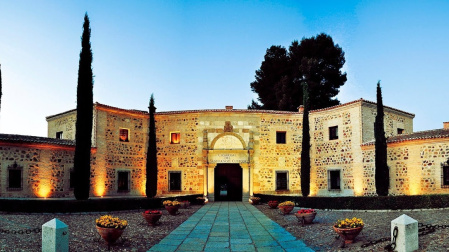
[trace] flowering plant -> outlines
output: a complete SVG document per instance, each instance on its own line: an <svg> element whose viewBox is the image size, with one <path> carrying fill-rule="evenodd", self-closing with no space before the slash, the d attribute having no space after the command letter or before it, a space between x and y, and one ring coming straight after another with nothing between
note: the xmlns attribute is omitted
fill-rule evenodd
<svg viewBox="0 0 449 252"><path fill-rule="evenodd" d="M273 201L268 201L268 204L276 204L280 203L276 200L271 200Z"/></svg>
<svg viewBox="0 0 449 252"><path fill-rule="evenodd" d="M354 217L351 219L347 218L345 219L339 220L336 222L334 226L338 228L352 228L363 227L364 225L363 220L359 218Z"/></svg>
<svg viewBox="0 0 449 252"><path fill-rule="evenodd" d="M123 220L117 217L114 217L110 215L104 215L97 219L96 220L96 225L100 227L107 228L125 229L127 227L128 223L126 220Z"/></svg>
<svg viewBox="0 0 449 252"><path fill-rule="evenodd" d="M295 205L294 202L290 201L286 201L281 203L280 202L279 206L294 206Z"/></svg>
<svg viewBox="0 0 449 252"><path fill-rule="evenodd" d="M313 209L302 209L296 212L299 214L307 214L317 212Z"/></svg>
<svg viewBox="0 0 449 252"><path fill-rule="evenodd" d="M260 201L262 199L259 197L251 196L250 199L252 200L256 200Z"/></svg>
<svg viewBox="0 0 449 252"><path fill-rule="evenodd" d="M162 212L158 210L147 210L143 213L148 214L154 214L158 215L162 214Z"/></svg>
<svg viewBox="0 0 449 252"><path fill-rule="evenodd" d="M173 201L167 200L163 202L163 205L166 206L178 206L181 204L177 201L175 200Z"/></svg>

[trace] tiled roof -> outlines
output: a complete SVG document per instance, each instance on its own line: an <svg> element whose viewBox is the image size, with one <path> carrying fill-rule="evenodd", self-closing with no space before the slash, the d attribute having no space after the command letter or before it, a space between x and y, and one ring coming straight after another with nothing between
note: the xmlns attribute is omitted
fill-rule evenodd
<svg viewBox="0 0 449 252"><path fill-rule="evenodd" d="M75 146L75 141L73 140L61 139L51 138L32 136L21 135L7 134L0 134L0 141L10 142L15 143L30 143L51 144L58 145L71 146Z"/></svg>
<svg viewBox="0 0 449 252"><path fill-rule="evenodd" d="M436 129L434 130L422 131L409 134L399 135L387 138L387 143L395 143L408 141L419 140L430 139L445 138L449 138L449 129ZM367 142L362 144L362 146L367 146L376 144L375 143L374 139L373 141Z"/></svg>
<svg viewBox="0 0 449 252"><path fill-rule="evenodd" d="M337 108L342 107L360 102L360 103L364 103L363 102L371 104L376 105L377 103L360 98L359 100L355 100L350 102L334 106L321 109L312 110L310 111L311 113L316 112L324 111L333 109ZM384 106L384 108L385 108L402 113L406 114L413 117L415 116L414 114L388 106Z"/></svg>

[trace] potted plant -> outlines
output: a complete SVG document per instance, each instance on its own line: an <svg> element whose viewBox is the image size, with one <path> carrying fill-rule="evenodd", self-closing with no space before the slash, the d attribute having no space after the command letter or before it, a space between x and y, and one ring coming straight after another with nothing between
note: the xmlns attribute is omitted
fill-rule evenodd
<svg viewBox="0 0 449 252"><path fill-rule="evenodd" d="M176 200L174 201L167 200L163 202L163 204L165 208L169 213L171 215L177 215L180 207L180 203Z"/></svg>
<svg viewBox="0 0 449 252"><path fill-rule="evenodd" d="M180 207L184 209L185 209L189 208L190 204L190 201L186 200L184 200L180 202Z"/></svg>
<svg viewBox="0 0 449 252"><path fill-rule="evenodd" d="M147 210L142 214L146 221L147 221L148 225L153 226L157 225L158 222L162 215L162 212L158 210Z"/></svg>
<svg viewBox="0 0 449 252"><path fill-rule="evenodd" d="M316 210L312 209L299 209L295 214L295 215L302 224L308 224L312 223L317 213Z"/></svg>
<svg viewBox="0 0 449 252"><path fill-rule="evenodd" d="M249 200L249 202L253 205L258 205L261 199L260 197L251 196Z"/></svg>
<svg viewBox="0 0 449 252"><path fill-rule="evenodd" d="M276 209L278 207L279 203L277 200L271 200L273 201L268 201L268 206L272 209Z"/></svg>
<svg viewBox="0 0 449 252"><path fill-rule="evenodd" d="M108 250L110 246L110 245L114 243L122 234L124 230L127 226L128 224L126 220L123 220L117 217L114 217L110 215L104 215L97 219L96 220L96 228L101 237L108 243Z"/></svg>
<svg viewBox="0 0 449 252"><path fill-rule="evenodd" d="M344 239L345 244L352 243L356 236L360 233L364 226L363 220L359 218L354 217L351 219L347 218L345 219L339 220L333 225L333 229L339 234L342 239Z"/></svg>
<svg viewBox="0 0 449 252"><path fill-rule="evenodd" d="M295 204L293 203L295 202L290 201L286 201L281 203L278 205L278 207L283 215L288 214L293 210Z"/></svg>

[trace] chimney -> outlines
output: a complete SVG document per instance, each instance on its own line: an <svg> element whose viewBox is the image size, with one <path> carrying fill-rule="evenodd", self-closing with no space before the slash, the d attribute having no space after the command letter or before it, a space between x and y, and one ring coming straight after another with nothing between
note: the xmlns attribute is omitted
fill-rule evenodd
<svg viewBox="0 0 449 252"><path fill-rule="evenodd" d="M449 122L443 122L443 128L445 129L449 129Z"/></svg>
<svg viewBox="0 0 449 252"><path fill-rule="evenodd" d="M233 106L225 106L225 109L228 110L232 110L233 108Z"/></svg>
<svg viewBox="0 0 449 252"><path fill-rule="evenodd" d="M304 107L305 106L301 105L298 107L298 111L301 113L305 112L304 111Z"/></svg>

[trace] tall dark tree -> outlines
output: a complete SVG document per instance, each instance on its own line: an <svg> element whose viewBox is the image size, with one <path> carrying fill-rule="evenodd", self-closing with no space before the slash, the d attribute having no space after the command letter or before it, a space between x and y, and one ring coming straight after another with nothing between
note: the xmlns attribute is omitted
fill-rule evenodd
<svg viewBox="0 0 449 252"><path fill-rule="evenodd" d="M388 196L389 178L389 169L387 163L387 146L384 128L384 115L382 97L380 83L379 81L377 84L377 114L375 120L375 179L376 191L379 196Z"/></svg>
<svg viewBox="0 0 449 252"><path fill-rule="evenodd" d="M309 120L309 100L308 83L303 81L303 92L304 96L303 98L304 102L303 121L303 128L302 133L303 137L302 139L301 162L301 191L303 196L306 197L310 194L310 143Z"/></svg>
<svg viewBox="0 0 449 252"><path fill-rule="evenodd" d="M345 62L344 52L333 40L330 36L323 33L315 37L307 38L303 38L300 43L293 41L288 50L281 46L273 46L268 49L260 69L256 71L255 81L251 83L251 87L252 91L258 94L258 102L253 101L248 107L254 109L270 109L292 111L296 111L299 106L303 104L303 95L302 84L303 76L307 76L307 80L309 88L310 109L318 109L340 104L335 97L339 92L339 88L346 82L346 73L342 73L341 70Z"/></svg>
<svg viewBox="0 0 449 252"><path fill-rule="evenodd" d="M83 32L81 40L82 48L80 54L77 91L77 107L76 130L76 134L75 138L76 142L74 162L75 180L74 193L77 200L84 200L89 198L90 184L90 166L91 146L93 111L93 83L92 60L93 60L90 39L91 33L89 20L87 12L84 17Z"/></svg>
<svg viewBox="0 0 449 252"><path fill-rule="evenodd" d="M150 100L149 107L149 138L147 151L146 168L146 196L149 198L153 198L157 193L157 177L158 173L157 162L157 153L156 138L155 115L156 108L154 105L154 98L152 93Z"/></svg>

